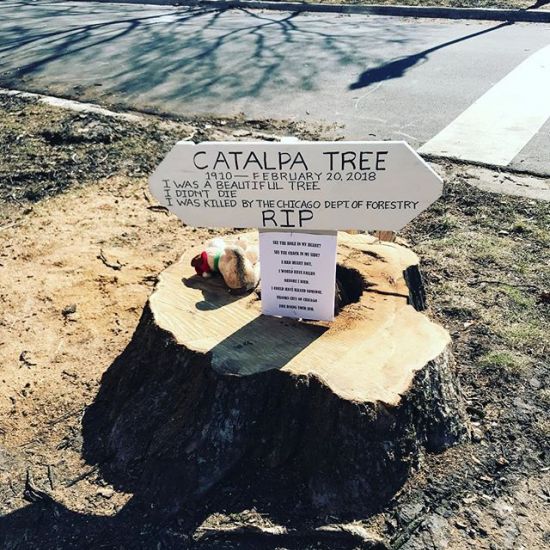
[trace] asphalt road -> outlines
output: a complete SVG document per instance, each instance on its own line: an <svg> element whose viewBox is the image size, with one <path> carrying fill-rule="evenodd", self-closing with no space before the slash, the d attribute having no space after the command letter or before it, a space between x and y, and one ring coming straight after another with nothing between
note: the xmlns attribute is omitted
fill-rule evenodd
<svg viewBox="0 0 550 550"><path fill-rule="evenodd" d="M550 25L517 23L510 25L491 22L466 22L323 14L297 14L240 10L215 11L168 7L48 1L34 2L6 0L0 4L0 86L73 96L95 97L142 109L152 107L180 114L214 113L226 115L242 112L249 116L341 123L346 139L405 139L416 149L431 139L515 68L550 42ZM511 161L508 166L550 175L550 123L548 119ZM525 91L536 90L537 83L525 82Z"/></svg>

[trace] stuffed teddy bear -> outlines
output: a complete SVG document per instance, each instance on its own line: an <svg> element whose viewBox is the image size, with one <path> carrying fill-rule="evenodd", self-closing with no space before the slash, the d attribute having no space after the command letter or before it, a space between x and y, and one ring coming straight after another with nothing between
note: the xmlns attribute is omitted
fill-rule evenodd
<svg viewBox="0 0 550 550"><path fill-rule="evenodd" d="M217 273L221 275L226 285L233 291L240 291L244 292L253 289L258 285L260 278L260 268L258 246L250 245L247 240L240 236L236 240L227 242L221 238L215 238L208 242L204 251L193 258L191 263L198 275L207 278Z"/></svg>

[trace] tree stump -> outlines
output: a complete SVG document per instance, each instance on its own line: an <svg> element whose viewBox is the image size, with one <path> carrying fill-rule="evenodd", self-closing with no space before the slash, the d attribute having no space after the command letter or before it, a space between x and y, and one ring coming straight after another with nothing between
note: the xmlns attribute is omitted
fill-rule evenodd
<svg viewBox="0 0 550 550"><path fill-rule="evenodd" d="M129 346L104 375L98 397L84 418L84 454L89 461L102 464L105 476L128 491L145 491L182 501L203 496L212 488L226 483L272 502L301 503L310 508L343 512L375 509L386 504L406 480L424 450L439 452L467 437L467 424L459 391L452 372L449 334L419 311L424 309L424 291L415 253L395 243L380 242L368 236L339 233L338 280L348 303L331 324L261 316L258 293L231 296L219 278L203 279L196 276L189 260L199 251L191 250L161 274Z"/></svg>

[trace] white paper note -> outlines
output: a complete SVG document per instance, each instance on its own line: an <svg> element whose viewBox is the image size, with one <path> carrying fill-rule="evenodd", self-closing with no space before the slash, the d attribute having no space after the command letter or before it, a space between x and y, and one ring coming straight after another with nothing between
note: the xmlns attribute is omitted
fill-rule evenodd
<svg viewBox="0 0 550 550"><path fill-rule="evenodd" d="M262 309L263 314L268 315L317 320L331 321L334 317L337 236L335 231L328 234L314 234L294 232L260 232L260 250Z"/></svg>

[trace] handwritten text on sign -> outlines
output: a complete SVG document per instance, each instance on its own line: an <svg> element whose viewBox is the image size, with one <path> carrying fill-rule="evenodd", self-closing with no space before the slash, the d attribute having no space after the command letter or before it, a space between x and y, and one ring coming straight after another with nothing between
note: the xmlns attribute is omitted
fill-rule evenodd
<svg viewBox="0 0 550 550"><path fill-rule="evenodd" d="M286 232L260 232L260 253L262 273L262 313L269 315L330 321L334 319L335 273L337 240L336 232L322 235Z"/></svg>
<svg viewBox="0 0 550 550"><path fill-rule="evenodd" d="M188 224L200 227L256 227L260 228L333 230L340 229L388 230L397 231L435 201L441 193L442 182L426 163L404 142L336 142L260 143L204 143L196 145L188 142L178 142L150 178L150 189L160 202Z"/></svg>

